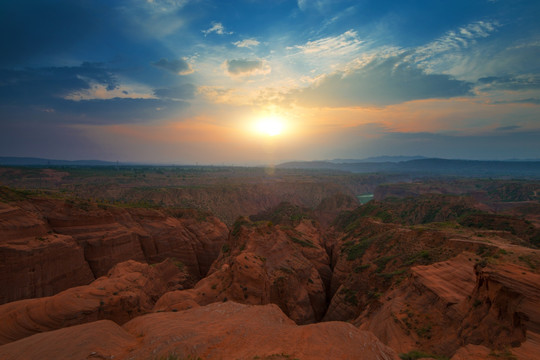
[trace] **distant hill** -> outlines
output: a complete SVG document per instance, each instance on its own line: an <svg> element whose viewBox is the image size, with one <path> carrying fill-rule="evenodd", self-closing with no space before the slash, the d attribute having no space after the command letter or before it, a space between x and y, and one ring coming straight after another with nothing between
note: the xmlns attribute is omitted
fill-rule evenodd
<svg viewBox="0 0 540 360"><path fill-rule="evenodd" d="M109 166L116 165L116 162L103 161L99 160L79 160L73 161L63 160L47 159L43 158L23 157L0 157L0 166L49 166L47 165L58 166L70 165L81 166Z"/></svg>
<svg viewBox="0 0 540 360"><path fill-rule="evenodd" d="M333 159L328 162L341 164L348 163L363 163L370 162L374 163L385 162L400 162L413 160L428 159L423 156L379 156L375 157L370 157L362 159Z"/></svg>
<svg viewBox="0 0 540 360"><path fill-rule="evenodd" d="M453 160L433 158L426 158L414 160L395 162L368 162L346 163L336 163L328 161L296 162L289 162L278 165L277 168L292 169L327 169L345 171L356 173L404 173L413 175L424 176L452 175L461 176L488 177L540 177L540 161L488 161L466 160Z"/></svg>

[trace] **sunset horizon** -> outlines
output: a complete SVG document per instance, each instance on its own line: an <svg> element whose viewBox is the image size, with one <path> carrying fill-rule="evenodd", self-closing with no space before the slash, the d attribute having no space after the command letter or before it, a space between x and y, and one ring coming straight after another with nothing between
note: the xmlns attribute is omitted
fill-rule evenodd
<svg viewBox="0 0 540 360"><path fill-rule="evenodd" d="M57 1L4 2L0 7L0 27L3 39L0 63L0 156L31 157L68 160L95 160L152 163L262 165L296 161L363 158L401 155L453 159L495 160L540 158L540 134L540 27L537 20L540 5L533 1L508 2L491 0L446 3L372 2L309 0L264 2L251 0L227 2L194 0L126 0L115 2Z"/></svg>

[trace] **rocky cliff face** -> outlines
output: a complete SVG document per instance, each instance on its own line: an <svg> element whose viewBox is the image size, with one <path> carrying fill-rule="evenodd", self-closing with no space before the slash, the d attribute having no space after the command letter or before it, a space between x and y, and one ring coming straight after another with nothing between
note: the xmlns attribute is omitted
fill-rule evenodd
<svg viewBox="0 0 540 360"><path fill-rule="evenodd" d="M49 297L22 300L0 305L0 344L8 343L38 333L103 319L109 319L121 324L152 309L156 300L165 292L192 285L188 274L180 270L171 260L152 266L136 262L131 260L117 265L105 276L99 278L88 285L74 287Z"/></svg>
<svg viewBox="0 0 540 360"><path fill-rule="evenodd" d="M0 259L0 303L34 297L49 296L68 288L89 283L95 279L106 274L115 264L129 260L134 260L155 263L171 257L182 263L195 281L206 275L212 262L217 256L228 235L227 226L214 217L191 210L177 210L173 212L149 209L105 207L90 203L48 199L25 199L7 204L0 202Z"/></svg>
<svg viewBox="0 0 540 360"><path fill-rule="evenodd" d="M321 236L310 220L298 220L296 226L275 226L267 221L253 222L246 219L240 219L235 224L228 241L222 249L222 253L215 262L208 276L197 284L194 289L166 294L156 305L156 310L182 309L196 304L203 305L214 302L231 300L249 304L276 304L292 319L301 324L312 323L321 319L324 314L326 306L326 287L329 282L331 272L328 256L324 248Z"/></svg>
<svg viewBox="0 0 540 360"><path fill-rule="evenodd" d="M71 287L91 282L95 278L85 258L84 249L70 236L54 233L44 218L40 214L25 210L18 206L10 205L0 202L0 304L20 299L48 296Z"/></svg>
<svg viewBox="0 0 540 360"><path fill-rule="evenodd" d="M470 309L463 320L459 333L461 339L466 343L479 344L500 350L507 348L515 348L515 353L522 356L526 355L537 356L540 346L537 341L540 337L540 309L538 305L540 301L540 275L532 273L522 267L511 264L483 266L478 265L475 267L477 278L475 287L466 306ZM533 349L537 349L534 354Z"/></svg>
<svg viewBox="0 0 540 360"><path fill-rule="evenodd" d="M130 359L199 356L203 358L278 359L303 358L396 359L396 351L404 358L430 357L460 359L510 358L529 359L540 353L540 274L540 253L533 240L537 230L534 223L508 215L489 214L470 198L429 194L419 198L389 199L351 209L355 201L344 195L335 195L310 208L284 202L249 217L239 217L229 229L213 215L195 210L133 208L99 205L86 201L20 197L15 191L9 201L0 202L0 292L5 303L0 307L0 359L35 358L34 347L41 347L42 357L69 358L77 357ZM59 347L53 339L63 342Z"/></svg>

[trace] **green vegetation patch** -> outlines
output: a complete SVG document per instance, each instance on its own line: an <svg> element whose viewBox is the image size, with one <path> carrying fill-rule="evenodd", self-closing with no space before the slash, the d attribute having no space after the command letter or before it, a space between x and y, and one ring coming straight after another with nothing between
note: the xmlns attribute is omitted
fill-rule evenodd
<svg viewBox="0 0 540 360"><path fill-rule="evenodd" d="M356 273L359 273L365 270L370 267L370 264L365 264L355 267L353 271Z"/></svg>
<svg viewBox="0 0 540 360"><path fill-rule="evenodd" d="M184 270L185 266L183 262L177 259L175 259L173 258L174 265L180 270Z"/></svg>
<svg viewBox="0 0 540 360"><path fill-rule="evenodd" d="M489 354L489 356L495 358L503 360L516 360L518 359L510 350L506 349L505 350L499 351L491 351Z"/></svg>
<svg viewBox="0 0 540 360"><path fill-rule="evenodd" d="M405 260L404 265L408 266L412 265L416 263L420 263L425 265L430 263L432 259L432 257L429 250L422 250L418 252L413 254Z"/></svg>
<svg viewBox="0 0 540 360"><path fill-rule="evenodd" d="M342 249L341 247L341 252L347 254L347 260L352 261L361 258L365 253L368 248L369 248L373 241L372 239L365 239L357 241L349 241L343 244Z"/></svg>
<svg viewBox="0 0 540 360"><path fill-rule="evenodd" d="M531 255L523 255L518 257L519 260L526 264L529 268L533 270L537 269L537 264L535 260L533 259Z"/></svg>
<svg viewBox="0 0 540 360"><path fill-rule="evenodd" d="M389 280L391 280L394 276L401 275L405 273L405 270L401 269L403 270L397 270L392 272L384 273L379 273L376 275L388 281Z"/></svg>
<svg viewBox="0 0 540 360"><path fill-rule="evenodd" d="M340 292L342 294L343 294L345 302L352 305L357 306L358 306L357 292L355 290L347 288L343 288Z"/></svg>
<svg viewBox="0 0 540 360"><path fill-rule="evenodd" d="M168 354L170 355L162 356L154 359L159 360L202 360L202 358L194 355L182 356L181 356L174 354Z"/></svg>
<svg viewBox="0 0 540 360"><path fill-rule="evenodd" d="M225 244L221 247L223 248L221 249L224 254L226 254L230 252L230 246L229 244Z"/></svg>
<svg viewBox="0 0 540 360"><path fill-rule="evenodd" d="M384 256L377 259L373 262L377 265L377 269L375 271L376 273L380 273L385 269L388 262L396 258L396 255L391 255L389 256Z"/></svg>
<svg viewBox="0 0 540 360"><path fill-rule="evenodd" d="M449 358L445 356L439 356L417 350L413 350L406 353L399 354L400 359L405 360L415 360L423 358L433 358L439 360L449 360Z"/></svg>
<svg viewBox="0 0 540 360"><path fill-rule="evenodd" d="M298 244L303 247L316 248L316 246L309 240L302 240L298 238L294 237L291 237L291 239L294 243Z"/></svg>

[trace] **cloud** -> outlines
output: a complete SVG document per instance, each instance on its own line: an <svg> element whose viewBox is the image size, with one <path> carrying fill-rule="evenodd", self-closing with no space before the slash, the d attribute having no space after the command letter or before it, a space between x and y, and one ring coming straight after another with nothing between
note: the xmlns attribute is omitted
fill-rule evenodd
<svg viewBox="0 0 540 360"><path fill-rule="evenodd" d="M362 66L345 71L339 71L323 76L310 87L292 91L288 96L294 101L301 105L311 107L384 106L414 100L436 98L448 98L458 96L471 95L472 84L454 79L447 75L437 74L428 74L413 64L407 63L403 61L404 54L381 59L377 58Z"/></svg>
<svg viewBox="0 0 540 360"><path fill-rule="evenodd" d="M529 98L525 99L510 100L504 101L494 101L493 104L525 104L540 105L540 98Z"/></svg>
<svg viewBox="0 0 540 360"><path fill-rule="evenodd" d="M122 85L116 87L112 89L102 84L98 84L90 82L90 88L86 89L77 90L63 97L66 99L77 101L84 100L101 99L101 100L117 98L123 98L146 99L154 97L150 92L140 92L128 86Z"/></svg>
<svg viewBox="0 0 540 360"><path fill-rule="evenodd" d="M115 75L102 65L93 63L84 63L80 66L70 67L53 67L18 70L0 70L0 107L2 115L0 119L0 125L16 122L30 123L34 122L63 123L108 124L136 122L163 118L173 116L190 104L186 102L167 98L157 99L154 94L142 91L135 91L131 87L120 84Z"/></svg>
<svg viewBox="0 0 540 360"><path fill-rule="evenodd" d="M344 33L333 37L328 37L313 41L309 41L303 45L298 45L294 47L300 50L304 53L313 55L315 54L320 55L321 53L325 54L340 55L358 51L362 41L359 40L357 32L353 30L349 30Z"/></svg>
<svg viewBox="0 0 540 360"><path fill-rule="evenodd" d="M87 91L91 90L93 84L101 87L108 91L113 91L119 87L119 82L112 72L105 68L102 64L85 62L79 66L69 67L59 67L27 68L23 70L18 70L4 69L0 70L0 104L5 102L13 105L18 104L22 105L29 104L34 104L47 101L56 98L62 98L78 91Z"/></svg>
<svg viewBox="0 0 540 360"><path fill-rule="evenodd" d="M170 60L163 58L158 61L151 64L157 67L169 71L178 75L184 75L189 74L194 72L190 64L183 59L178 59Z"/></svg>
<svg viewBox="0 0 540 360"><path fill-rule="evenodd" d="M146 0L146 3L152 6L152 9L156 11L167 12L174 11L179 9L185 6L188 2L188 0Z"/></svg>
<svg viewBox="0 0 540 360"><path fill-rule="evenodd" d="M154 90L154 94L159 98L172 99L176 100L185 99L183 100L189 99L193 99L195 95L197 89L195 85L187 83L176 87L166 88L162 88Z"/></svg>
<svg viewBox="0 0 540 360"><path fill-rule="evenodd" d="M237 76L248 76L262 74L266 74L270 72L270 68L266 62L262 60L257 59L253 60L243 59L235 59L231 60L227 60L224 64L227 71L230 75Z"/></svg>
<svg viewBox="0 0 540 360"><path fill-rule="evenodd" d="M470 46L475 43L478 38L485 38L491 35L499 26L498 22L482 21L477 21L461 27L456 30L449 31L441 37L423 46L416 48L412 57L414 57L416 62L423 62L434 56L449 52L453 52L461 50Z"/></svg>
<svg viewBox="0 0 540 360"><path fill-rule="evenodd" d="M90 124L108 124L135 123L177 116L179 112L189 106L189 103L182 101L175 101L168 99L144 99L122 98L116 98L104 100L99 99L76 101L71 101L65 100L56 104L62 112L64 121L69 118L71 123Z"/></svg>
<svg viewBox="0 0 540 360"><path fill-rule="evenodd" d="M246 40L238 41L233 43L234 45L240 48L246 47L248 48L257 46L261 43L260 42L254 39L244 39Z"/></svg>
<svg viewBox="0 0 540 360"><path fill-rule="evenodd" d="M409 49L409 55L403 59L404 61L417 64L417 66L423 69L428 73L442 73L454 76L461 79L465 79L472 81L476 80L483 71L491 65L485 65L493 59L486 59L495 51L498 58L502 49L498 44L495 50L492 45L488 40L480 41L489 37L501 26L495 21L477 21L447 32L442 36L424 45L415 48Z"/></svg>
<svg viewBox="0 0 540 360"><path fill-rule="evenodd" d="M483 159L530 158L538 158L540 129L521 129L521 131L495 131L478 134L446 134L430 132L393 132L383 129L377 130L377 128L371 130L365 126L358 126L333 133L325 134L328 144L340 144L337 152L348 157L358 157L358 153L365 157L386 154L419 155L430 157L472 159L470 158ZM327 151L333 150L330 145ZM317 144L312 144L313 148L316 148Z"/></svg>
<svg viewBox="0 0 540 360"><path fill-rule="evenodd" d="M219 35L229 35L234 33L232 32L227 32L221 22L212 22L211 24L212 26L206 30L202 30L206 37L208 34L215 33Z"/></svg>
<svg viewBox="0 0 540 360"><path fill-rule="evenodd" d="M510 90L514 91L525 90L536 90L540 89L540 75L534 74L521 74L523 75L507 76L494 76L486 77L478 79L478 84L480 89L484 91L487 90Z"/></svg>
<svg viewBox="0 0 540 360"><path fill-rule="evenodd" d="M320 11L327 5L332 1L329 0L298 0L297 3L299 9L303 11L305 11L311 8L314 8Z"/></svg>

